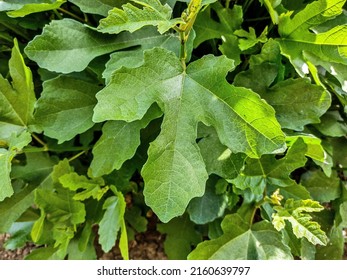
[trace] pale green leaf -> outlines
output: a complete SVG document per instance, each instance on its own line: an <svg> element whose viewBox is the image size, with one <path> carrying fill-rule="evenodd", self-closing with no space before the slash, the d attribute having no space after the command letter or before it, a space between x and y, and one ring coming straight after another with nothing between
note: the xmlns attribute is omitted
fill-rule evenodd
<svg viewBox="0 0 347 280"><path fill-rule="evenodd" d="M227 206L228 199L226 194L217 194L216 191L217 177L212 177L207 181L206 186L205 192L203 196L198 198L193 198L190 202L188 206L187 211L189 214L190 218L194 223L199 224L205 224L211 222L220 217L223 216L225 210Z"/></svg>
<svg viewBox="0 0 347 280"><path fill-rule="evenodd" d="M201 237L197 231L195 230L194 225L189 219L189 218L186 214L185 216L176 218L172 220L166 224L158 224L158 229L161 233L166 234L164 245L165 252L170 260L186 260L187 256L191 250L191 246L195 246L201 241Z"/></svg>
<svg viewBox="0 0 347 280"><path fill-rule="evenodd" d="M108 187L101 188L106 184L102 178L89 179L83 175L79 175L74 172L63 175L59 178L59 182L61 183L63 187L67 188L72 191L83 190L76 193L73 197L73 199L78 200L84 200L92 197L97 200L100 200L107 191Z"/></svg>
<svg viewBox="0 0 347 280"><path fill-rule="evenodd" d="M93 109L96 103L95 95L100 88L99 86L66 76L61 76L43 83L43 91L41 96L37 102L37 109L34 116L36 123L43 129L44 134L52 138L58 139L58 144L73 138L78 134L80 134L86 131L94 125L93 121L92 121Z"/></svg>
<svg viewBox="0 0 347 280"><path fill-rule="evenodd" d="M130 3L123 5L121 9L115 8L108 12L108 16L100 21L98 28L98 30L104 33L113 33L117 34L123 31L133 32L145 26L152 25L158 27L158 31L162 34L183 20L177 19L171 19L172 13L172 8L168 5L162 5L159 0L132 0L130 1L143 7L142 9Z"/></svg>
<svg viewBox="0 0 347 280"><path fill-rule="evenodd" d="M329 202L341 196L341 190L340 181L335 171L330 178L325 175L322 171L318 170L316 171L308 171L301 176L301 184L305 186L310 193L310 194L313 199L323 203L324 202Z"/></svg>
<svg viewBox="0 0 347 280"><path fill-rule="evenodd" d="M277 160L271 155L265 155L259 159L250 159L246 160L245 168L239 176L231 181L238 188L243 190L250 188L254 194L262 194L266 186L269 185L280 187L292 186L295 183L289 176L294 170L303 166L307 160L305 156L306 150L306 145L300 138L289 148L284 158Z"/></svg>
<svg viewBox="0 0 347 280"><path fill-rule="evenodd" d="M46 217L45 213L41 213L41 215L39 219L35 221L35 222L33 226L31 231L31 235L32 241L38 243L41 238L42 234L43 234L44 226L45 221Z"/></svg>
<svg viewBox="0 0 347 280"><path fill-rule="evenodd" d="M279 22L279 33L282 38L277 41L280 43L282 53L289 58L299 74L303 75L308 73L308 67L305 59L303 55L303 51L314 54L323 61L327 61L337 63L347 64L347 43L346 39L347 25L341 25L335 26L324 32L310 32L314 27L332 19L342 13L342 8L346 0L319 0L309 4L301 11L296 14L292 17L293 12L289 12L281 15Z"/></svg>
<svg viewBox="0 0 347 280"><path fill-rule="evenodd" d="M115 120L123 120L129 122L141 119L152 104L156 102L164 113L164 117L160 135L151 145L148 152L149 158L142 171L146 184L144 192L147 202L164 222L183 213L190 199L203 194L207 173L196 142L197 134L197 122L201 121L216 128L221 143L225 145L233 152L243 152L252 157L258 157L262 154L283 150L283 135L275 118L273 109L269 106L250 90L229 85L225 80L225 75L232 66L232 62L224 57L207 56L189 65L185 72L178 58L172 53L164 49L156 48L145 52L144 65L133 69L122 68L115 72L109 85L97 94L98 102L94 110L94 121Z"/></svg>
<svg viewBox="0 0 347 280"><path fill-rule="evenodd" d="M150 110L143 119L129 123L124 121L109 121L103 126L102 135L93 148L93 159L90 166L92 173L95 177L110 173L115 169L120 169L123 163L134 156L136 150L140 144L140 130L147 126L150 121L161 116L161 113L157 106L150 108Z"/></svg>
<svg viewBox="0 0 347 280"><path fill-rule="evenodd" d="M22 5L19 9L19 5L14 11L7 12L7 15L11 17L23 17L30 14L35 13L47 11L56 9L66 2L66 0L58 0L54 1L43 1L30 1L30 3ZM37 3L34 2L39 2Z"/></svg>
<svg viewBox="0 0 347 280"><path fill-rule="evenodd" d="M284 206L275 206L274 208L277 213L273 213L272 217L274 227L278 230L282 230L285 226L285 221L289 221L292 225L293 231L297 238L301 238L304 237L314 245L318 244L322 245L326 245L328 241L325 232L320 229L320 225L316 222L312 221L312 217L308 214L302 212L319 212L324 209L319 203L319 202L308 199L306 200L301 200L287 199Z"/></svg>
<svg viewBox="0 0 347 280"><path fill-rule="evenodd" d="M108 198L103 205L103 209L106 210L99 224L99 243L101 244L103 251L107 252L111 250L115 243L119 235L119 232L124 222L124 216L126 204L123 195L119 192L117 192L117 196L113 196Z"/></svg>
<svg viewBox="0 0 347 280"><path fill-rule="evenodd" d="M113 51L125 49L130 47L141 46L145 48L154 46L173 37L172 35L161 35L149 28L142 30L133 34L127 33L122 33L117 36L102 34L72 19L64 19L49 22L51 23L44 27L42 34L37 36L26 45L25 52L29 58L38 63L40 67L53 71L63 73L67 73L84 70L87 66L94 58Z"/></svg>
<svg viewBox="0 0 347 280"><path fill-rule="evenodd" d="M5 149L0 148L0 175L1 179L0 184L0 201L3 201L6 197L10 197L13 193L13 189L11 183L10 175L11 169L11 162L14 155L10 152Z"/></svg>
<svg viewBox="0 0 347 280"><path fill-rule="evenodd" d="M14 46L12 50L11 58L9 61L9 71L12 78L12 83L3 78L0 73L0 105L1 103L0 112L0 139L8 139L13 132L19 133L27 128L32 121L35 101L36 101L31 71L25 64L19 49L17 40L15 38L14 42Z"/></svg>

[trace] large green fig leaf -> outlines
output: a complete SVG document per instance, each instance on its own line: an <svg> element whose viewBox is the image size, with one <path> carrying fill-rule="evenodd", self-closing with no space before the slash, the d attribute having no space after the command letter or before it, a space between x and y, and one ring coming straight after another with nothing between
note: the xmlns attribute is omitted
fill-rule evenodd
<svg viewBox="0 0 347 280"><path fill-rule="evenodd" d="M248 89L235 87L227 83L224 77L233 66L232 61L223 56L219 57L207 56L190 64L185 71L180 61L173 53L161 48L156 48L145 52L143 65L133 69L122 68L115 72L109 85L97 94L98 102L94 110L94 121L99 122L106 120L123 120L129 122L141 119L153 103L157 103L164 113L164 117L159 137L150 145L147 161L143 168L142 173L146 184L144 192L146 201L159 216L161 220L166 221L183 213L188 203L192 198L203 194L207 175L202 157L196 144L197 132L197 125L199 121L215 128L222 144L226 145L233 153L242 152L247 154L251 157L258 157L263 154L283 151L284 145L284 136L274 115L274 110L256 94Z"/></svg>

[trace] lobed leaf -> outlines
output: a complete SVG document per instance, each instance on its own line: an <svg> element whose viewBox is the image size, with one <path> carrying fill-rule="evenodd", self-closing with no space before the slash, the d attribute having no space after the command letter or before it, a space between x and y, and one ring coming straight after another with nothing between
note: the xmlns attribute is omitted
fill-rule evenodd
<svg viewBox="0 0 347 280"><path fill-rule="evenodd" d="M97 94L98 103L94 110L94 121L115 120L123 120L129 122L141 119L152 104L156 102L164 113L164 117L160 135L150 146L148 159L142 170L146 185L144 192L147 202L164 222L183 213L190 199L203 194L207 173L200 153L196 143L197 131L197 123L201 121L215 127L222 143L228 147L233 152L243 152L252 157L258 157L262 154L282 150L284 137L275 118L273 109L264 102L253 92L244 88L238 88L230 85L223 79L232 66L232 62L224 57L207 56L189 65L186 71L182 69L179 59L172 53L164 49L156 48L145 52L144 64L138 68L130 69L123 68L115 72L109 85Z"/></svg>

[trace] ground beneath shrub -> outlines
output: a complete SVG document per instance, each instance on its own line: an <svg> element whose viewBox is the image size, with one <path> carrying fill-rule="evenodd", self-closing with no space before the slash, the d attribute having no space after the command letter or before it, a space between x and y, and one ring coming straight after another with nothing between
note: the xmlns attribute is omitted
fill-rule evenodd
<svg viewBox="0 0 347 280"><path fill-rule="evenodd" d="M135 235L135 240L129 241L129 258L135 260L163 260L168 259L164 252L163 244L164 240L164 236L156 231L150 231L148 232ZM25 247L15 250L5 250L4 245L5 241L10 237L6 234L2 234L0 237L0 260L23 260L30 252L36 248L35 245L28 243ZM122 259L121 255L117 246L114 247L109 253L103 253L99 245L96 245L96 250L98 259L103 260L118 260Z"/></svg>
<svg viewBox="0 0 347 280"><path fill-rule="evenodd" d="M137 260L163 260L167 259L164 250L164 246L163 246L165 237L156 231L148 231L148 232L135 235L135 240L129 241L129 255L130 259ZM15 250L10 250L6 251L3 246L5 241L10 236L3 233L0 237L0 260L21 260L33 250L35 249L35 245L29 243L23 248ZM103 260L117 260L122 259L119 250L116 245L109 253L103 253L99 245L96 245L96 248L98 259ZM345 250L344 259L347 260L347 243L345 243Z"/></svg>

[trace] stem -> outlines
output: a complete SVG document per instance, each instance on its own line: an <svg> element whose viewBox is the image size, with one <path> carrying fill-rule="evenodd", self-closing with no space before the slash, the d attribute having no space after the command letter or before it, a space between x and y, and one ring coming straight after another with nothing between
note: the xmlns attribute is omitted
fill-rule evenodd
<svg viewBox="0 0 347 280"><path fill-rule="evenodd" d="M86 150L84 150L79 153L75 155L69 159L67 160L70 162L76 159L82 155L86 153Z"/></svg>
<svg viewBox="0 0 347 280"><path fill-rule="evenodd" d="M26 147L22 149L23 153L27 153L46 152L71 152L84 151L84 152L92 148L93 147L74 147L64 148L58 149L60 148L39 147Z"/></svg>
<svg viewBox="0 0 347 280"><path fill-rule="evenodd" d="M10 25L12 24L6 24L5 22L1 22L1 25L6 26L4 27L12 31L18 35L22 37L28 41L30 41L30 40L29 36L17 28L12 26Z"/></svg>
<svg viewBox="0 0 347 280"><path fill-rule="evenodd" d="M231 0L226 0L225 7L225 8L229 8Z"/></svg>
<svg viewBox="0 0 347 280"><path fill-rule="evenodd" d="M70 16L79 21L84 22L85 22L85 19L82 18L74 14L69 11L66 10L62 8L58 8L58 10Z"/></svg>
<svg viewBox="0 0 347 280"><path fill-rule="evenodd" d="M47 151L48 149L47 144L43 141L36 135L33 133L31 134L32 136L37 142L43 146L43 149Z"/></svg>
<svg viewBox="0 0 347 280"><path fill-rule="evenodd" d="M179 31L180 39L180 46L181 44L180 53L180 59L183 69L186 70L186 52L186 38L185 33L186 32L182 31L180 33Z"/></svg>
<svg viewBox="0 0 347 280"><path fill-rule="evenodd" d="M54 9L53 11L55 15L56 15L58 19L63 19L62 15L56 10L58 9Z"/></svg>

